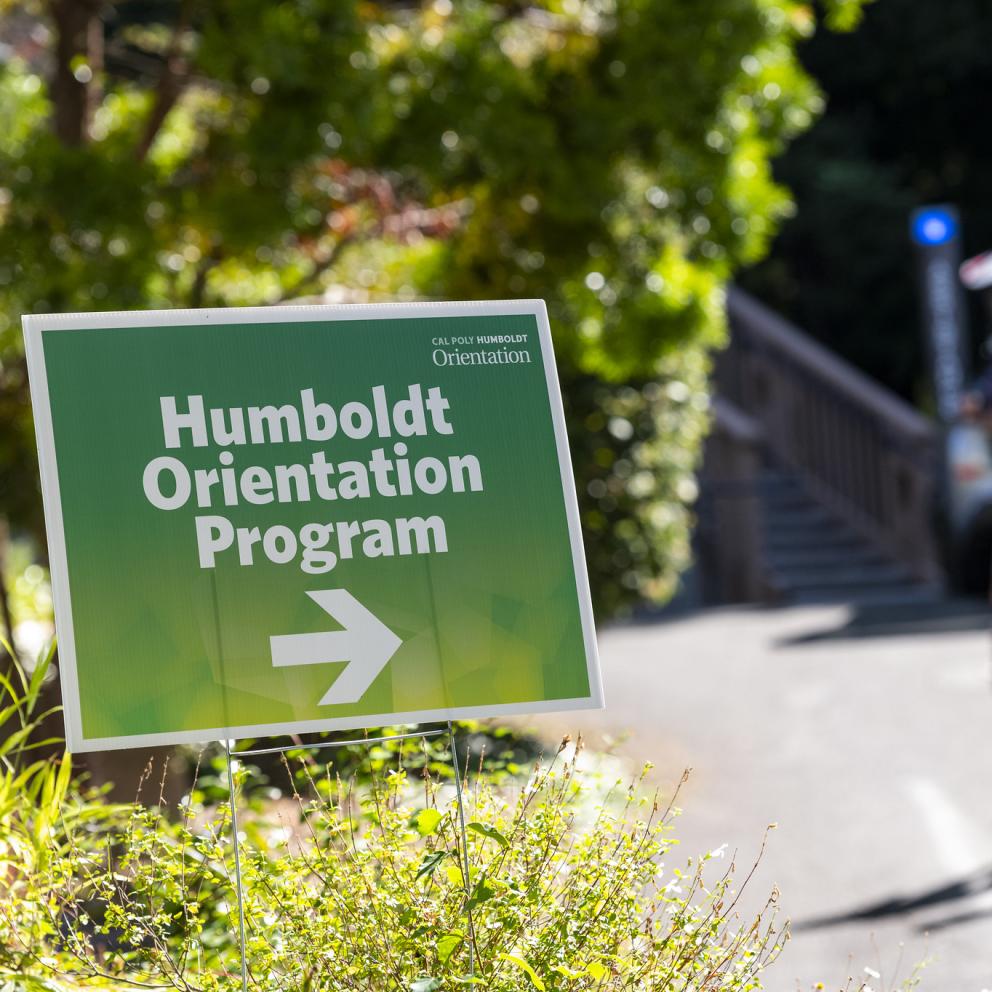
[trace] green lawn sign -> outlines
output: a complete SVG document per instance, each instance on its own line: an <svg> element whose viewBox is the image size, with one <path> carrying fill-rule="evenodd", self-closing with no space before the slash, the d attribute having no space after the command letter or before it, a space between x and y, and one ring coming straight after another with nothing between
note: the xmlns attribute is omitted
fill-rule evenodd
<svg viewBox="0 0 992 992"><path fill-rule="evenodd" d="M68 742L76 751L602 706L602 694L576 501L545 307L539 300L496 303L297 307L30 316L24 322L47 518Z"/></svg>

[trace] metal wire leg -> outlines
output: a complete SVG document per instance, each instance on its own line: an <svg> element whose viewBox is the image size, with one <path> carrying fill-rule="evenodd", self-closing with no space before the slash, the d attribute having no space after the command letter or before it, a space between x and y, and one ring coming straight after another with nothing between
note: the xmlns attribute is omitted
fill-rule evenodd
<svg viewBox="0 0 992 992"><path fill-rule="evenodd" d="M234 851L235 873L238 909L240 937L239 945L240 953L242 988L242 992L248 992L248 976L246 952L244 902L240 860L236 788L230 744L229 740L224 741L225 746L228 776L233 847Z"/></svg>
<svg viewBox="0 0 992 992"><path fill-rule="evenodd" d="M475 976L475 935L472 911L469 904L472 892L461 772L457 755L454 731L451 721L447 721L447 730L451 750L458 808L462 855L462 870L465 892L465 907L469 937L469 969L471 978ZM248 992L248 972L246 952L244 899L239 850L236 792L231 746L232 741L224 740L226 755L230 797L232 839L234 850L235 876L239 916L242 992ZM419 737L432 737L445 731L430 730L363 740L327 742L310 746L317 747L340 747L360 743L365 744ZM298 743L289 746L245 751L238 754L249 755L280 753L298 748Z"/></svg>
<svg viewBox="0 0 992 992"><path fill-rule="evenodd" d="M468 852L468 847L464 808L461 773L457 754L455 738L452 724L449 720L447 724L455 781L462 845L463 863L462 868L466 898L465 906L469 936L469 967L470 977L474 977L475 973L474 959L475 945L475 936L472 912L470 901L472 893Z"/></svg>

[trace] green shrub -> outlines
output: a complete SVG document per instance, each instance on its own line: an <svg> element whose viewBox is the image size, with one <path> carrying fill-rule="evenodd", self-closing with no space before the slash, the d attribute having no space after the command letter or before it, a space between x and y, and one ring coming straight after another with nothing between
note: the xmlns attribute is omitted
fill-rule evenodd
<svg viewBox="0 0 992 992"><path fill-rule="evenodd" d="M675 843L670 830L675 810L641 794L640 781L602 793L562 751L548 766L537 765L524 786L510 791L474 777L465 795L471 885L467 900L454 789L428 776L413 784L401 768L388 772L363 794L336 780L310 784L311 800L301 795L245 819L241 850L248 932L247 951L252 989L436 992L473 985L490 990L743 990L760 988L759 974L781 947L772 898L759 916L742 923L735 918L731 866L715 872L722 851L712 852L681 870L664 864ZM161 987L200 991L236 987L238 965L237 916L227 804L206 811L187 799L178 822L170 822L163 809L133 806L111 820L80 816L88 801L71 795L50 858L21 866L0 909L0 981L16 978L27 989Z"/></svg>
<svg viewBox="0 0 992 992"><path fill-rule="evenodd" d="M242 803L254 804L281 798L307 788L314 779L326 795L328 776L356 782L361 788L389 768L400 764L410 775L426 772L442 780L453 778L451 739L442 724L409 724L366 728L360 735L353 731L316 732L297 736L298 747L288 752L289 774L281 754L253 755L244 766L241 785ZM464 763L469 753L485 758L478 771L496 783L526 775L532 762L546 751L545 743L523 728L502 725L493 721L464 720L452 722L460 758ZM189 745L180 748L188 778L197 775L196 802L214 804L225 800L229 792L224 749ZM285 745L285 738L240 739L239 747L245 750ZM414 731L428 732L435 730L434 737L399 737ZM391 735L397 739L375 741ZM320 750L333 742L334 749Z"/></svg>

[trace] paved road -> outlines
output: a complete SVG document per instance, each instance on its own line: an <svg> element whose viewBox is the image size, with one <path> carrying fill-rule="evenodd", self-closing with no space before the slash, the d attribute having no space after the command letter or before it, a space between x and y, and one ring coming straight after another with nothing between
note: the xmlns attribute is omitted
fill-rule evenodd
<svg viewBox="0 0 992 992"><path fill-rule="evenodd" d="M850 975L864 980L866 966L883 974L870 985L884 990L909 973L911 962L933 955L921 988L943 992L977 992L992 988L992 693L990 689L990 643L983 616L950 611L881 614L850 627L850 611L840 606L768 611L717 611L668 622L615 627L601 634L607 711L541 719L542 731L581 730L591 739L629 734L616 748L632 758L655 760L658 781L671 786L685 765L695 770L681 802L685 812L677 829L685 850L706 851L728 841L742 865L757 853L766 823L779 824L754 882L756 897L777 883L795 935L766 981L772 992L806 989L822 980L828 989L842 988Z"/></svg>

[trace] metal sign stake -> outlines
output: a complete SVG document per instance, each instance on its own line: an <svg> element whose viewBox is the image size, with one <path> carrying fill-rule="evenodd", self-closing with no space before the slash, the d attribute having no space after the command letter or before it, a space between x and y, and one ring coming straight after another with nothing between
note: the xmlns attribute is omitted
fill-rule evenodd
<svg viewBox="0 0 992 992"><path fill-rule="evenodd" d="M469 937L469 969L471 978L475 976L475 935L470 901L472 894L461 771L458 759L453 724L448 720L446 728L420 731L364 739L327 742L304 745L308 750L331 749L359 744L368 745L417 738L425 739L447 734L449 738L455 782L461 840L461 864L465 893L465 907ZM225 750L228 775L232 841L234 851L235 885L237 898L240 936L239 944L242 992L248 992L248 973L243 882L240 861L240 847L237 814L237 800L233 758L284 753L304 747L299 744L232 752L231 741L226 739L222 741Z"/></svg>
<svg viewBox="0 0 992 992"><path fill-rule="evenodd" d="M229 801L231 816L231 827L234 856L240 937L239 942L242 986L242 992L248 992L247 957L245 939L245 920L243 890L239 850L240 846L237 813L236 785L233 767L231 747L231 741L225 739L224 743L226 755L229 789Z"/></svg>
<svg viewBox="0 0 992 992"><path fill-rule="evenodd" d="M475 936L471 904L472 892L466 828L462 788L462 780L453 727L450 720L447 724L455 780L462 848L462 871L465 890L465 906L469 939L469 963L470 977L474 977L475 972L474 963Z"/></svg>

